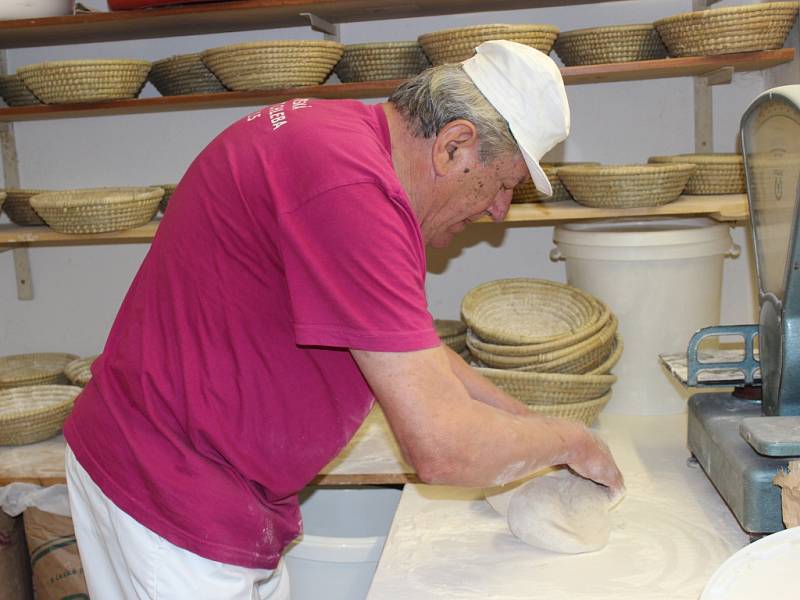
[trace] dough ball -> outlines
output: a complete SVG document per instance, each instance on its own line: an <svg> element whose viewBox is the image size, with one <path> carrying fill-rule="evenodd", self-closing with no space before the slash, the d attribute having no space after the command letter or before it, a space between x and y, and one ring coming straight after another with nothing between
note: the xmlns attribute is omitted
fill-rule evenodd
<svg viewBox="0 0 800 600"><path fill-rule="evenodd" d="M507 504L507 517L509 528L514 535L529 545L561 553L581 553L599 550L607 544L610 533L609 511L612 504L607 488L565 469L530 480L514 490Z"/></svg>
<svg viewBox="0 0 800 600"><path fill-rule="evenodd" d="M499 515L506 517L508 512L508 507L512 497L519 487L524 484L524 481L515 481L504 486L500 486L492 488L488 488L484 490L484 496L486 500Z"/></svg>

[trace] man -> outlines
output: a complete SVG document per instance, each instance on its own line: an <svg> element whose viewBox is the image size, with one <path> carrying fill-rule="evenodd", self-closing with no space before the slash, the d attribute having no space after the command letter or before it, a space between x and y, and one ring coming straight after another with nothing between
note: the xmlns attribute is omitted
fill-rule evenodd
<svg viewBox="0 0 800 600"><path fill-rule="evenodd" d="M400 87L385 105L367 106L355 101L290 100L255 112L223 132L195 160L176 189L158 233L124 301L92 377L66 426L68 480L77 537L91 595L96 598L288 598L288 580L280 564L281 553L302 528L296 495L347 443L377 398L406 458L425 482L472 486L498 485L550 465L563 464L619 493L623 481L606 447L580 424L536 415L478 375L438 341L426 303L424 244L443 246L469 222L487 213L500 222L507 212L513 188L530 175L540 191L551 191L537 160L568 134L569 114L563 84L555 64L539 51L509 42L489 42L464 64L433 68Z"/></svg>

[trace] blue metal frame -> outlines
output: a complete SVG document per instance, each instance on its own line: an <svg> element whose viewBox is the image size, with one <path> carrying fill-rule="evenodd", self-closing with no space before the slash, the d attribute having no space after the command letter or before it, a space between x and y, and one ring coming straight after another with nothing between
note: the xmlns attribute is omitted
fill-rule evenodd
<svg viewBox="0 0 800 600"><path fill-rule="evenodd" d="M760 362L754 356L754 338L759 334L759 326L754 324L746 325L720 326L706 327L696 332L689 341L687 352L687 366L688 370L687 385L691 387L716 387L736 385L760 385L760 378L756 378L755 372L761 368ZM745 344L744 356L742 360L733 362L700 362L698 355L699 344L707 337L740 336L744 338ZM724 369L729 370L737 370L743 373L742 381L715 381L711 380L703 381L698 380L699 372L711 372Z"/></svg>

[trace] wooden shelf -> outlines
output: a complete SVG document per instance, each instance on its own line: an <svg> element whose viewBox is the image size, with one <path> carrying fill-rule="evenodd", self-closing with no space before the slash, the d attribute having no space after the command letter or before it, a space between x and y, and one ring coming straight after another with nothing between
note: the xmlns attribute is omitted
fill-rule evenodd
<svg viewBox="0 0 800 600"><path fill-rule="evenodd" d="M311 86L267 91L231 92L122 100L106 102L59 105L38 105L0 109L0 122L12 122L135 114L232 107L261 106L296 97L309 97L333 99L350 98L375 98L388 96L403 80L385 80L387 81ZM791 61L794 57L794 48L706 57L692 57L561 68L566 85L703 75L728 67L740 72L764 69Z"/></svg>
<svg viewBox="0 0 800 600"><path fill-rule="evenodd" d="M530 225L549 225L561 222L648 216L708 216L721 221L739 221L748 219L747 197L743 195L701 196L683 196L675 202L655 208L627 209L602 209L585 207L571 201L512 205L505 223L524 223ZM47 227L23 227L7 224L0 226L0 251L16 247L33 247L110 244L149 243L157 231L158 221L153 221L143 226L120 232L97 234L84 234L74 235L58 233ZM491 223L487 218L476 223Z"/></svg>
<svg viewBox="0 0 800 600"><path fill-rule="evenodd" d="M243 0L228 2L215 2L140 10L86 13L72 16L6 21L0 22L0 48L16 48L151 38L288 27L308 25L310 21L300 13L312 13L332 23L364 21L487 11L520 9L569 4L590 4L609 0L573 0L566 2L555 0L413 0L382 0L378 2L362 0Z"/></svg>

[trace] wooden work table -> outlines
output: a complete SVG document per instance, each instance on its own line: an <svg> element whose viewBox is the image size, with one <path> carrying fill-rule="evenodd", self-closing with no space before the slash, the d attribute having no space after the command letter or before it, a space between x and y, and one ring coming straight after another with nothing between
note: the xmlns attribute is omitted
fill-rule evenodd
<svg viewBox="0 0 800 600"><path fill-rule="evenodd" d="M381 411L376 406L346 448L322 470L312 483L330 485L397 484L420 482L413 470L402 458L396 442ZM15 482L27 482L44 486L65 483L64 457L65 443L63 436L59 435L46 441L22 446L0 447L0 486Z"/></svg>

